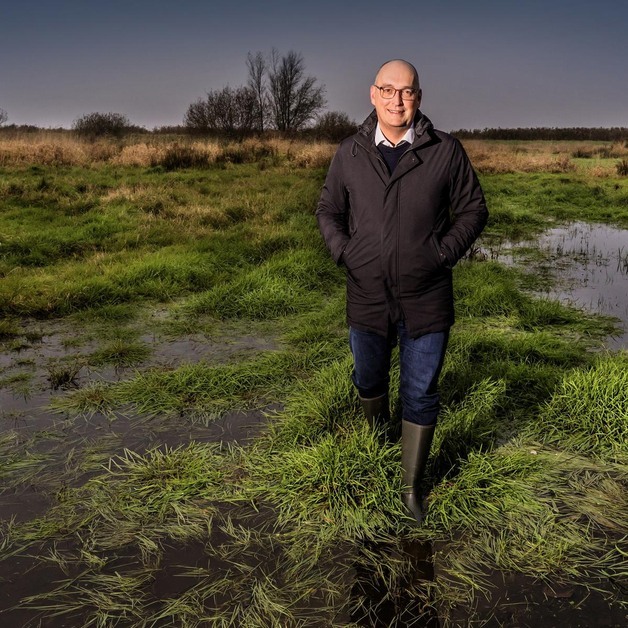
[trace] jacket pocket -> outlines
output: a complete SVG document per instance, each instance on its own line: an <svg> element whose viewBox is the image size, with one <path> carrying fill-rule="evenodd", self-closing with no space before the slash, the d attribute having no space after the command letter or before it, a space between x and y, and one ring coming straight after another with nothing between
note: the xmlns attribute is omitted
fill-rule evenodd
<svg viewBox="0 0 628 628"><path fill-rule="evenodd" d="M346 267L351 270L358 268L370 261L370 257L365 247L359 245L363 244L358 235L354 235L345 248L342 259L343 262Z"/></svg>
<svg viewBox="0 0 628 628"><path fill-rule="evenodd" d="M446 259L442 254L442 249L438 238L436 233L432 232L430 236L430 240L432 245L433 256L434 262L434 269L445 265Z"/></svg>
<svg viewBox="0 0 628 628"><path fill-rule="evenodd" d="M363 239L356 238L349 243L343 254L343 262L348 272L354 279L362 281L380 272L380 264L379 249L370 245Z"/></svg>

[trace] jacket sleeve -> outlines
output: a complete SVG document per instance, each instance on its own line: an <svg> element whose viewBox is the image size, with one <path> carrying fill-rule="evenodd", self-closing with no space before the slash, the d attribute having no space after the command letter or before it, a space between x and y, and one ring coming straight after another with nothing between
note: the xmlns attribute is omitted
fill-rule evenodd
<svg viewBox="0 0 628 628"><path fill-rule="evenodd" d="M317 207L316 213L319 229L334 261L339 265L342 260L342 254L350 239L348 228L348 218L349 204L343 180L343 172L341 148L339 148L330 165Z"/></svg>
<svg viewBox="0 0 628 628"><path fill-rule="evenodd" d="M453 267L465 253L480 234L486 224L488 217L488 211L483 193L480 184L467 155L459 141L453 137L454 143L450 165L450 176L449 191L452 220L451 226L441 239L442 252L446 258L448 267Z"/></svg>

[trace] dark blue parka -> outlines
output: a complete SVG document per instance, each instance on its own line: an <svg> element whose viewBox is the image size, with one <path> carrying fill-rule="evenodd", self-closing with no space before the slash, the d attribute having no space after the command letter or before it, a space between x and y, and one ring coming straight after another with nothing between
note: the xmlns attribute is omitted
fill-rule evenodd
<svg viewBox="0 0 628 628"><path fill-rule="evenodd" d="M479 235L486 223L488 214L484 197L476 175L460 142L450 135L435 129L427 117L417 110L415 122L416 139L401 157L394 171L390 175L384 160L374 144L377 119L375 111L368 117L357 133L341 143L331 163L316 211L320 231L334 260L347 268L347 320L350 325L360 330L386 334L390 322L404 319L408 333L413 337L446 329L454 323L452 268Z"/></svg>

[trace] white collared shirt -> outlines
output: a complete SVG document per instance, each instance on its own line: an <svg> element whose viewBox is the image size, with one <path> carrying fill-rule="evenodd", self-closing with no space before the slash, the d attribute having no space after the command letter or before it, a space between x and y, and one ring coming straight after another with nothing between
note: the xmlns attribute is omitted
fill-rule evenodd
<svg viewBox="0 0 628 628"><path fill-rule="evenodd" d="M375 137L375 145L377 146L382 143L386 146L390 147L394 147L400 144L405 141L411 144L414 142L416 136L415 132L414 125L410 127L396 145L394 145L386 138L381 130L379 121L376 126Z"/></svg>

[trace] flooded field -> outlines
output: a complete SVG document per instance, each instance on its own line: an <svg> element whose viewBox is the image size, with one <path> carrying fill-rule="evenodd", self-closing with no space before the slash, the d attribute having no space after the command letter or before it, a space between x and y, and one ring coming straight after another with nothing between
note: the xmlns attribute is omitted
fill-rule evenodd
<svg viewBox="0 0 628 628"><path fill-rule="evenodd" d="M16 525L44 515L55 503L54 493L62 487L72 489L97 476L114 452L133 451L142 456L155 448L180 448L191 442L244 446L264 431L270 414L280 410L279 404L216 413L188 412L178 417L171 414L142 416L134 410L97 411L69 415L55 407L54 400L99 383L110 385L133 378L141 371L176 369L183 364L221 363L279 349L278 339L253 333L218 339L199 333L173 337L155 331L136 335L145 352L135 366L95 366L90 356L96 355L102 343L93 333L77 333L66 322L22 321L23 334L5 343L0 359L3 386L0 390L0 433L23 453L24 474L31 478L0 494L0 517ZM366 547L366 554L338 546L346 557L334 566L328 564L324 580L346 598L330 616L324 594L314 595L298 613L307 626L418 626L465 625L470 609L463 606L447 611L448 622L439 621L438 599L431 593L435 577L441 576L441 559L449 553L447 542L405 541L399 545L391 539ZM271 543L274 516L226 506L213 514L255 536L245 551L234 553L234 538L218 528L205 541L164 542L157 565L150 570L149 600L174 599L221 573L275 571L278 587L289 567L279 545ZM627 310L620 296L627 275L621 263L616 230L582 224L546 232L540 239L541 265L551 271L551 282L566 281L560 290L547 291L546 296L568 300L575 304L616 316ZM538 582L526 576L497 572L487 577L491 598L474 601L473 614L490 619L483 626L531 625L550 620L573 626L621 626L627 614L622 606L611 604L605 595L574 584ZM55 581L69 583L81 575L70 543L43 544L42 550L58 558L42 563L31 556L20 556L0 562L1 606L7 625L62 627L89 621L81 612L47 618L34 600L26 605L19 602L51 587ZM107 570L141 563L135 553L103 552ZM403 566L399 574L382 572L373 563L392 560ZM239 596L213 595L214 603L232 608ZM610 304L612 293L616 308L600 310L600 304ZM575 300L595 292L597 301ZM168 617L152 625L174 625ZM528 242L515 255L525 258ZM611 243L610 252L601 243Z"/></svg>
<svg viewBox="0 0 628 628"><path fill-rule="evenodd" d="M457 316L442 377L443 410L428 467L428 515L423 528L415 529L400 510L399 442L382 442L365 426L351 382L341 271L333 266L316 232L313 210L324 172L284 162L277 156L264 162L168 172L136 166L7 169L0 190L2 240L0 275L0 626L41 626L288 626L623 626L627 622L628 388L626 277L626 231L586 222L592 200L623 211L623 185L542 173L532 186L511 174L485 177L494 213L489 258L465 260L456 267ZM581 219L532 239L523 230L532 222L537 233L554 212L572 215L581 203ZM555 197L546 217L529 198L538 193L543 209ZM620 328L591 312L617 317ZM393 398L393 417L400 419L398 400ZM513 224L522 238L511 245Z"/></svg>

